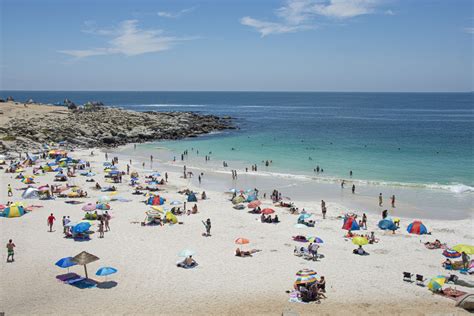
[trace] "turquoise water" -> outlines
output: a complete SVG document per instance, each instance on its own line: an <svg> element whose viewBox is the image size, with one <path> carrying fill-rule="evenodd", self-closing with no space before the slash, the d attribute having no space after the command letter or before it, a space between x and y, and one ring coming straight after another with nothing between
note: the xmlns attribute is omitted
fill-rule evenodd
<svg viewBox="0 0 474 316"><path fill-rule="evenodd" d="M168 148L167 157L177 156L184 150L193 148L200 151L200 156L193 155L193 163L203 163L205 154L212 152L213 169L222 165L223 159L240 168L256 163L262 171L292 175L302 175L336 181L341 178L349 178L349 171L353 170L353 178L358 181L377 184L386 183L391 185L445 188L455 192L471 191L474 186L473 147L473 131L474 114L472 93L264 93L242 92L21 92L3 91L2 98L11 95L22 100L30 97L38 101L55 103L67 97L78 103L94 100L100 100L107 104L138 110L191 111L220 115L229 115L235 118L234 123L241 129L193 139L142 145L146 150L160 146ZM315 175L313 170L318 165L325 170L323 174ZM261 160L273 160L273 165L265 169Z"/></svg>

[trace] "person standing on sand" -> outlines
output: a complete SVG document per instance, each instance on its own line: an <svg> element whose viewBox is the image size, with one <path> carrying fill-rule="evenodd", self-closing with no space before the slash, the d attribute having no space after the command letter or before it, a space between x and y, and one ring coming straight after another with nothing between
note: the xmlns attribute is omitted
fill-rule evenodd
<svg viewBox="0 0 474 316"><path fill-rule="evenodd" d="M150 155L150 162L153 163L153 155Z"/></svg>
<svg viewBox="0 0 474 316"><path fill-rule="evenodd" d="M13 192L12 189L11 184L8 184L7 191L8 191L7 195L8 193L8 197L12 197L13 196Z"/></svg>
<svg viewBox="0 0 474 316"><path fill-rule="evenodd" d="M165 182L168 182L168 174L169 173L165 172Z"/></svg>
<svg viewBox="0 0 474 316"><path fill-rule="evenodd" d="M101 219L98 229L99 234L99 238L104 238L104 223Z"/></svg>
<svg viewBox="0 0 474 316"><path fill-rule="evenodd" d="M199 175L198 178L199 184L201 184L201 175Z"/></svg>
<svg viewBox="0 0 474 316"><path fill-rule="evenodd" d="M341 185L342 190L344 188L345 180L342 180Z"/></svg>
<svg viewBox="0 0 474 316"><path fill-rule="evenodd" d="M106 162L108 159L108 155L106 151L105 156Z"/></svg>
<svg viewBox="0 0 474 316"><path fill-rule="evenodd" d="M105 231L110 231L109 221L111 218L108 212L109 211L105 211L104 217Z"/></svg>
<svg viewBox="0 0 474 316"><path fill-rule="evenodd" d="M47 220L47 224L49 227L49 232L52 232L52 230L54 222L56 219L53 214L54 213L51 213Z"/></svg>
<svg viewBox="0 0 474 316"><path fill-rule="evenodd" d="M208 218L205 223L203 220L202 222L205 227L206 231L205 236L207 237L211 236L211 220Z"/></svg>
<svg viewBox="0 0 474 316"><path fill-rule="evenodd" d="M352 194L355 194L355 186L353 183L352 188Z"/></svg>
<svg viewBox="0 0 474 316"><path fill-rule="evenodd" d="M379 206L382 207L383 203L383 199L382 194L381 192L379 195Z"/></svg>
<svg viewBox="0 0 474 316"><path fill-rule="evenodd" d="M7 263L10 262L14 262L14 248L17 246L13 243L12 239L10 239L6 246L7 250ZM11 261L10 259L11 256Z"/></svg>
<svg viewBox="0 0 474 316"><path fill-rule="evenodd" d="M324 220L326 217L327 208L326 210L326 204L324 200L321 200L321 207L323 218Z"/></svg>
<svg viewBox="0 0 474 316"><path fill-rule="evenodd" d="M363 213L362 220L362 225L366 230L367 228L367 217L365 213Z"/></svg>
<svg viewBox="0 0 474 316"><path fill-rule="evenodd" d="M462 261L464 269L468 269L470 260L470 257L463 251L461 254Z"/></svg>
<svg viewBox="0 0 474 316"><path fill-rule="evenodd" d="M392 209L393 208L395 208L395 195L392 195L391 200Z"/></svg>

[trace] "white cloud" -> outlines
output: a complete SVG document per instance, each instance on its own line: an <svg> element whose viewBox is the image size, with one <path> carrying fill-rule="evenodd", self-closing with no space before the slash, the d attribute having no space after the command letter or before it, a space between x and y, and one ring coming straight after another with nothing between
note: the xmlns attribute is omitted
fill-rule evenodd
<svg viewBox="0 0 474 316"><path fill-rule="evenodd" d="M129 56L141 55L141 54L158 52L167 50L180 41L189 40L194 38L181 38L170 36L165 36L162 30L144 30L137 27L138 20L125 20L118 27L110 29L96 29L92 23L86 22L87 29L82 30L87 33L112 37L107 43L106 47L94 48L79 50L62 50L58 52L78 58L83 58L92 56L118 54Z"/></svg>
<svg viewBox="0 0 474 316"><path fill-rule="evenodd" d="M395 12L389 9L390 10L387 10L383 13L386 15L391 15L391 16L395 15Z"/></svg>
<svg viewBox="0 0 474 316"><path fill-rule="evenodd" d="M157 14L158 16L168 18L177 18L181 16L191 12L195 10L197 8L195 7L191 7L178 11L178 12L160 11Z"/></svg>
<svg viewBox="0 0 474 316"><path fill-rule="evenodd" d="M278 34L295 32L304 28L304 26L297 26L287 25L279 23L268 22L255 19L247 16L248 17L243 17L240 21L241 24L255 28L261 35L262 37L266 36L270 34Z"/></svg>
<svg viewBox="0 0 474 316"><path fill-rule="evenodd" d="M240 20L241 24L255 28L263 36L271 34L277 34L293 32L313 28L312 21L319 16L328 18L345 19L363 15L375 13L375 7L379 4L379 0L287 0L286 4L282 7L276 10L276 15L283 21L279 22L269 22L255 19L251 17L245 17Z"/></svg>
<svg viewBox="0 0 474 316"><path fill-rule="evenodd" d="M474 34L474 27L468 27L464 28L464 31L469 34Z"/></svg>

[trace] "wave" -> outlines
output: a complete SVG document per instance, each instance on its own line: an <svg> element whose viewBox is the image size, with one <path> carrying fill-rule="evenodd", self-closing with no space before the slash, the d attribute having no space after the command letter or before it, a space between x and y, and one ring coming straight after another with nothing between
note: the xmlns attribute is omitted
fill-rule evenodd
<svg viewBox="0 0 474 316"><path fill-rule="evenodd" d="M314 182L333 184L339 184L344 179L347 185L353 184L363 186L383 186L419 189L439 190L448 191L457 195L465 194L474 192L474 187L460 183L438 184L440 183L421 183L401 182L377 180L349 179L336 177L299 174L277 172L263 171L259 171L257 172L247 172L252 175L263 177L271 177L289 179L305 182ZM197 170L220 174L231 174L230 170L226 170L219 167L212 166L214 167L199 165L191 165L187 164L188 167ZM164 164L168 164L165 161Z"/></svg>

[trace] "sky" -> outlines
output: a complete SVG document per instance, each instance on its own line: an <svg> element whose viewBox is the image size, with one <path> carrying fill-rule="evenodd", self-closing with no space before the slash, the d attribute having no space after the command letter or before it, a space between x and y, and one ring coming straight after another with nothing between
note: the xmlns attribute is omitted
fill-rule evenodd
<svg viewBox="0 0 474 316"><path fill-rule="evenodd" d="M177 91L292 91L453 92L473 90L473 39L474 34L473 1L467 0L246 0L237 1L131 0L0 0L0 90L98 90Z"/></svg>

